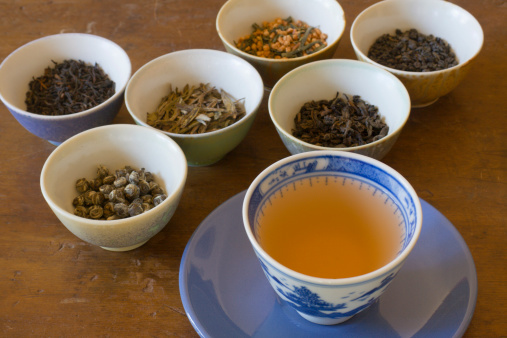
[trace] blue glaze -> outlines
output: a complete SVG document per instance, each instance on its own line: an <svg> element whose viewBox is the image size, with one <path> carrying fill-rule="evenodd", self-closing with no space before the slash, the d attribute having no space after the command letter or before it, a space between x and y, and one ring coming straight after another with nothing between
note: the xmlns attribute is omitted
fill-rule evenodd
<svg viewBox="0 0 507 338"><path fill-rule="evenodd" d="M118 113L123 103L124 94L121 94L87 111L73 114L58 116L44 116L32 113L25 112L21 113L7 106L9 111L24 128L33 134L48 141L54 145L58 145L73 136L86 130L104 125L111 124Z"/></svg>
<svg viewBox="0 0 507 338"><path fill-rule="evenodd" d="M338 304L332 304L322 300L318 294L312 292L304 286L301 287L288 284L282 281L269 273L269 270L264 261L261 261L261 266L268 279L272 280L275 283L277 291L281 294L288 300L290 305L297 311L313 316L325 318L336 318L349 317L355 315L369 306L375 301L375 298L371 298L364 304L364 300L378 291L383 291L395 276L394 272L382 279L378 286L353 298ZM354 301L361 301L360 305L354 306Z"/></svg>

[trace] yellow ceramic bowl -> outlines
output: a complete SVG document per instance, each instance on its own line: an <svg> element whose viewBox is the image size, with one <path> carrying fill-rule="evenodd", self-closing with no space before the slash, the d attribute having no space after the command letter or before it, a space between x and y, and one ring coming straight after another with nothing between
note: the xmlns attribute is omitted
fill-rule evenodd
<svg viewBox="0 0 507 338"><path fill-rule="evenodd" d="M147 123L147 113L155 111L163 97L167 95L170 87L183 89L185 85L198 85L202 83L209 84L218 90L222 89L229 93L232 97L239 100L244 99L244 104L246 115L238 121L222 129L200 134L179 134L162 131L173 140L183 149L189 166L204 166L214 164L235 148L247 135L254 121L263 97L264 89L262 79L256 70L247 62L240 58L228 53L221 51L201 49L189 49L170 53L159 57L149 62L135 72L128 84L125 93L125 103L130 114L137 124L155 129Z"/></svg>
<svg viewBox="0 0 507 338"><path fill-rule="evenodd" d="M334 0L228 0L219 11L216 22L216 29L227 51L240 57L251 63L260 74L266 87L271 88L284 75L291 70L302 65L313 61L332 58L336 50L345 29L345 19L343 10L338 2ZM328 46L313 54L301 57L289 59L273 59L254 56L242 51L235 46L235 42L241 37L252 34L252 24L256 23L261 25L264 20L270 22L279 17L284 19L290 16L295 20L305 21L310 26L317 27L324 33L328 35L327 42Z"/></svg>
<svg viewBox="0 0 507 338"><path fill-rule="evenodd" d="M471 66L482 47L484 38L482 29L479 23L469 12L450 2L441 0L385 0L372 5L357 16L352 25L350 34L351 42L358 59L362 61L374 64L389 71L399 78L406 87L409 93L413 107L422 107L434 103L438 98L451 92L463 79L469 71ZM426 35L431 34L448 42L458 58L459 64L455 66L444 70L427 72L416 72L402 71L380 65L367 57L370 48L378 37L385 34L393 34L397 28L403 31L413 28Z"/></svg>

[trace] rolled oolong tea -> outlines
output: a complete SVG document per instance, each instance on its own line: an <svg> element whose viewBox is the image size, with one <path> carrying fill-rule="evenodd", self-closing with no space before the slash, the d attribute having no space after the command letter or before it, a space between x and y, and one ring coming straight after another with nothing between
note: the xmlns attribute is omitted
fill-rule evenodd
<svg viewBox="0 0 507 338"><path fill-rule="evenodd" d="M327 45L327 34L324 34L319 28L310 26L301 20L294 21L292 17L285 19L277 18L271 22L264 21L261 26L256 23L252 25L253 31L251 34L240 38L235 44L237 48L249 54L260 57L278 59L283 59L294 58L312 54L326 47Z"/></svg>
<svg viewBox="0 0 507 338"><path fill-rule="evenodd" d="M389 130L388 125L384 122L383 118L379 113L377 107L366 102L357 95L352 96L347 94L340 95L338 91L336 95L332 100L309 101L304 104L294 118L295 127L292 131L292 135L303 141L317 146L341 148L364 145L378 140L386 136Z"/></svg>
<svg viewBox="0 0 507 338"><path fill-rule="evenodd" d="M168 95L163 98L155 112L147 113L147 124L153 127L167 132L181 134L199 134L213 131L221 129L233 124L246 115L243 100L235 100L226 92L222 88L220 91L208 84L201 84L198 86L191 86L187 84L180 92L177 87L174 91L170 85Z"/></svg>
<svg viewBox="0 0 507 338"><path fill-rule="evenodd" d="M456 66L458 62L457 58L450 45L444 39L430 35L426 35L419 32L415 29L404 31L397 29L394 35L385 34L378 38L368 51L368 57L379 64L402 71L425 72L441 70Z"/></svg>
<svg viewBox="0 0 507 338"><path fill-rule="evenodd" d="M50 67L46 68L43 75L33 79L29 84L29 90L26 94L25 102L27 106L27 111L33 113L44 115L67 115L83 111L94 107L102 103L115 94L115 84L97 63L94 65L89 65L80 60L78 61L70 59L60 63L53 61L54 67Z"/></svg>
<svg viewBox="0 0 507 338"><path fill-rule="evenodd" d="M89 181L85 178L81 178L76 181L75 188L79 194L72 202L74 208L74 214L81 217L102 220L113 220L136 216L155 207L164 201L167 197L163 188L156 183L153 174L144 169L136 170L130 166L125 167L112 172L106 167L99 165L97 169L97 176Z"/></svg>

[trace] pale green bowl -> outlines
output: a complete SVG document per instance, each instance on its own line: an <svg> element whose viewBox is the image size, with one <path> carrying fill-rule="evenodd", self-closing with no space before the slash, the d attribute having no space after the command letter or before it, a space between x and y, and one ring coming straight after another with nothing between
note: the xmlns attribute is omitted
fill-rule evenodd
<svg viewBox="0 0 507 338"><path fill-rule="evenodd" d="M202 83L208 83L219 90L223 89L236 99L244 99L246 114L242 119L224 129L202 134L179 134L162 132L174 140L182 149L190 166L203 166L210 165L218 161L235 148L246 136L252 125L263 97L264 91L263 81L254 67L242 59L226 52L202 49L193 49L174 52L159 57L149 62L138 70L132 77L127 86L125 93L126 106L131 116L137 124L155 129L146 123L147 113L155 111L163 97L168 94L169 86L181 89L186 85L198 85Z"/></svg>

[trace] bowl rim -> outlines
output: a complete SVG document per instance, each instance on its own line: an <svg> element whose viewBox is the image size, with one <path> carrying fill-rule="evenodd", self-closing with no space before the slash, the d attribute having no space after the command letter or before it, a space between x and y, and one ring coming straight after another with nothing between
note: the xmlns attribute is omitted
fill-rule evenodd
<svg viewBox="0 0 507 338"><path fill-rule="evenodd" d="M148 220L152 214L153 208L141 214L131 217L114 220L100 220L84 218L76 215L66 210L53 201L48 192L46 186L46 176L49 175L49 170L54 158L63 149L71 146L70 143L74 144L82 138L88 137L89 134L94 134L104 132L114 133L114 129L130 129L133 131L141 131L140 127L145 130L141 132L152 133L160 137L160 141L169 143L176 151L175 155L182 161L173 161L181 165L182 172L182 178L170 193L166 192L167 198L156 207L159 207L168 206L182 191L186 182L188 171L188 167L185 155L176 142L162 133L145 127L133 124L112 124L97 127L90 129L84 131L71 137L55 148L47 158L41 170L40 179L40 186L42 194L44 198L50 207L74 222L77 222L91 226L120 226L133 220L136 222L143 219Z"/></svg>
<svg viewBox="0 0 507 338"><path fill-rule="evenodd" d="M235 55L222 51L211 49L186 49L171 52L160 56L151 60L139 68L132 76L128 82L125 91L125 105L130 115L134 120L137 123L143 126L160 132L172 138L186 139L203 138L210 137L224 133L238 128L242 125L246 123L251 119L255 117L264 98L264 86L262 78L256 69L247 61ZM173 133L161 130L151 126L146 123L146 120L142 120L133 113L129 101L130 87L133 82L137 81L137 77L142 73L155 64L180 55L189 54L199 54L201 53L208 53L235 60L250 69L255 75L255 79L249 78L250 81L254 81L258 85L259 95L259 100L250 111L245 110L245 116L236 122L218 130L197 134L185 134Z"/></svg>
<svg viewBox="0 0 507 338"><path fill-rule="evenodd" d="M346 152L338 152L326 150L298 153L279 160L273 163L263 170L252 182L248 188L243 202L242 209L243 226L251 244L260 257L271 265L280 272L292 278L308 283L326 286L341 286L358 284L362 284L376 279L381 277L400 266L411 252L415 246L421 233L423 217L422 208L419 197L410 183L398 172L391 167L380 161L361 154ZM371 272L358 276L343 278L324 278L309 276L288 268L284 266L273 258L261 247L252 231L248 218L248 209L250 200L255 189L264 178L273 170L289 163L318 156L327 156L348 158L362 161L375 166L386 172L397 179L407 191L414 201L415 213L419 216L416 223L413 236L403 251L388 263L381 267Z"/></svg>
<svg viewBox="0 0 507 338"><path fill-rule="evenodd" d="M14 105L10 102L0 93L0 100L11 110L20 115L31 118L52 121L64 120L78 118L92 114L108 105L122 96L126 88L132 72L132 66L130 58L124 49L115 42L104 37L97 35L86 33L60 33L42 37L31 41L17 48L6 57L0 64L0 70L7 62L7 61L15 57L18 52L25 48L34 44L41 44L48 40L59 39L63 37L73 36L79 39L83 38L90 39L94 39L104 41L115 48L124 55L128 67L126 80L119 89L117 86L118 85L115 81L115 93L106 100L98 105L82 111L64 115L45 115L29 112Z"/></svg>
<svg viewBox="0 0 507 338"><path fill-rule="evenodd" d="M346 28L346 17L343 9L338 1L329 1L329 3L335 5L337 9L339 9L341 13L340 17L335 19L341 19L342 25L341 30L334 41L328 42L327 46L314 53L305 56L283 59L268 58L256 56L245 52L239 49L233 44L228 41L223 35L220 23L222 22L222 17L227 8L234 2L239 0L227 0L222 6L219 11L216 20L216 24L215 24L217 32L222 42L228 46L229 48L242 57L254 60L258 62L270 62L284 64L282 63L300 62L304 62L317 57L335 47L339 43L345 32Z"/></svg>
<svg viewBox="0 0 507 338"><path fill-rule="evenodd" d="M355 52L361 55L362 58L379 67L394 74L406 77L415 76L431 76L449 73L470 63L478 56L484 44L484 33L482 27L476 18L469 12L463 8L451 2L443 0L386 0L375 3L364 9L361 13L357 15L352 24L350 30L350 41ZM354 38L354 33L357 31L358 23L362 18L364 16L373 9L387 5L390 3L401 2L399 3L416 2L429 2L431 1L455 9L469 16L477 25L481 38L481 43L473 55L463 62L459 61L457 65L444 69L425 72L407 71L400 70L386 66L376 62L363 53L363 52L357 45Z"/></svg>
<svg viewBox="0 0 507 338"><path fill-rule="evenodd" d="M384 69L379 68L375 65L370 64L361 61L348 59L330 59L326 60L321 60L306 64L291 71L284 75L275 85L271 91L268 100L268 111L271 119L277 130L283 133L283 135L295 143L299 143L309 148L316 150L326 150L352 152L368 148L384 142L396 136L403 128L409 119L411 112L411 102L409 94L406 88L400 80L396 76ZM393 130L389 126L389 131L387 135L380 139L363 145L343 148L337 148L320 146L309 143L297 138L280 126L275 115L273 106L273 97L276 93L279 87L295 73L299 72L311 67L317 67L321 64L326 64L324 63L335 64L341 64L345 65L350 64L359 64L364 67L380 72L385 76L390 77L394 82L399 83L400 89L407 100L408 104L406 113L403 120L397 128ZM380 113L382 117L386 117Z"/></svg>

